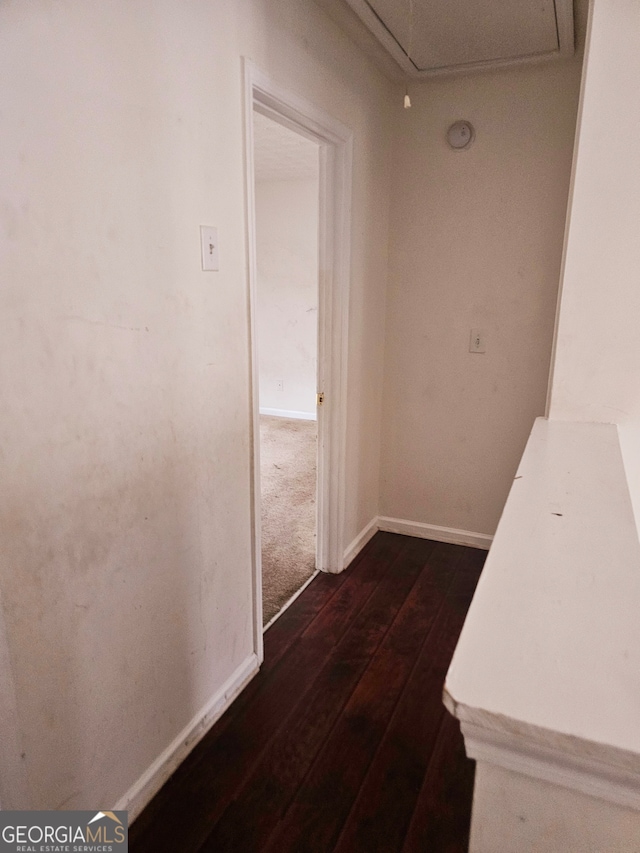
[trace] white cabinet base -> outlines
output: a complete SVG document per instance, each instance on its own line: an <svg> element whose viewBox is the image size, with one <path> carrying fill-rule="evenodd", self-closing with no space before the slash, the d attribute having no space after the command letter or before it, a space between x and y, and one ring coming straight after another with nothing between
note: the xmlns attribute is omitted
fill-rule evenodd
<svg viewBox="0 0 640 853"><path fill-rule="evenodd" d="M477 762L470 853L640 853L640 544L616 425L539 421L534 424L446 678L444 704L460 721L468 756Z"/></svg>
<svg viewBox="0 0 640 853"><path fill-rule="evenodd" d="M523 775L479 760L476 767L470 847L470 853L569 853L636 853L640 848L640 812L538 779Z"/></svg>

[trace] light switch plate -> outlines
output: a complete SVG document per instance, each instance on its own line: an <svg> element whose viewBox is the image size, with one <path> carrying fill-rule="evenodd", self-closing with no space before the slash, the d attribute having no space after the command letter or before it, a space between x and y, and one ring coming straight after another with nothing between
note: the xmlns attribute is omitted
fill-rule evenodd
<svg viewBox="0 0 640 853"><path fill-rule="evenodd" d="M219 271L219 266L218 239L217 228L208 226L200 226L202 259L202 271Z"/></svg>

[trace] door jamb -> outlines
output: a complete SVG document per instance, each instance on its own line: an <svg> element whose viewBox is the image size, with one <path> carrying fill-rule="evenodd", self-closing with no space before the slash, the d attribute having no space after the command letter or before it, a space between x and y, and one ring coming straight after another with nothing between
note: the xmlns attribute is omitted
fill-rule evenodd
<svg viewBox="0 0 640 853"><path fill-rule="evenodd" d="M319 192L318 361L318 391L324 391L325 401L318 409L317 528L318 532L317 567L325 572L338 573L344 569L344 541L348 318L350 278L350 231L353 140L350 129L316 106L279 86L245 57L244 64L245 175L250 364L252 450L251 459L251 486L254 646L259 662L263 660L262 592L260 513L260 447L256 310L257 288L253 141L253 109L318 143L320 148Z"/></svg>

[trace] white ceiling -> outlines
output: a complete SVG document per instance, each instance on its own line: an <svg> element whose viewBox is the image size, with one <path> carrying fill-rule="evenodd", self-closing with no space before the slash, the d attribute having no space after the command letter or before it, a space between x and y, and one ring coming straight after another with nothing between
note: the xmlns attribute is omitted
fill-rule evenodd
<svg viewBox="0 0 640 853"><path fill-rule="evenodd" d="M468 0L458 3L447 0L414 0L403 2L396 0L368 0L368 4L391 33L418 70L498 59L512 58L533 53L545 53L558 49L558 38L553 0Z"/></svg>
<svg viewBox="0 0 640 853"><path fill-rule="evenodd" d="M319 168L319 147L316 143L254 111L253 115L254 125L254 165L256 182L302 179L317 177Z"/></svg>
<svg viewBox="0 0 640 853"><path fill-rule="evenodd" d="M380 48L387 56L383 69L394 78L399 70L406 77L420 78L438 74L538 61L572 55L574 49L573 0L316 0L376 61L380 60ZM372 46L371 35L378 41L377 49ZM395 65L396 73L389 69L390 59Z"/></svg>

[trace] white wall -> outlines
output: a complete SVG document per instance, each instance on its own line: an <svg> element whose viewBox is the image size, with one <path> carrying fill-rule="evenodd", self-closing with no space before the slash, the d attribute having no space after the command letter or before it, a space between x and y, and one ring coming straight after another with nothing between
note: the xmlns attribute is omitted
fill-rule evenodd
<svg viewBox="0 0 640 853"><path fill-rule="evenodd" d="M377 512L380 388L386 267L387 119L388 86L310 0L294 4L281 0L143 0L88 4L82 0L4 2L0 8L0 176L1 311L0 346L2 489L0 496L0 589L16 699L17 731L7 732L11 714L2 712L0 740L22 745L27 796L11 763L1 752L4 807L91 808L113 804L124 795L252 652L249 377L243 155L241 55L249 55L266 73L354 128L353 274L349 409L346 541ZM219 226L221 272L200 272L198 227L201 223Z"/></svg>
<svg viewBox="0 0 640 853"><path fill-rule="evenodd" d="M640 80L640 10L635 0L594 0L590 39L587 47L586 71L581 102L581 116L573 183L570 221L567 238L550 409L552 419L631 423L640 421L640 337L637 325L640 309L640 103L636 95Z"/></svg>
<svg viewBox="0 0 640 853"><path fill-rule="evenodd" d="M567 230L553 374L550 390L549 417L553 419L618 423L620 440L636 522L640 526L640 338L637 327L640 306L640 104L635 94L640 82L640 13L634 0L595 0L592 7L590 32L587 43L569 221Z"/></svg>
<svg viewBox="0 0 640 853"><path fill-rule="evenodd" d="M297 180L257 181L255 191L258 312L257 310L260 394L260 408L306 413L315 416L318 302L318 218L319 184L316 178ZM283 382L283 390L278 390L277 381Z"/></svg>
<svg viewBox="0 0 640 853"><path fill-rule="evenodd" d="M412 109L403 111L401 94L395 101L394 175L391 216L390 267L385 368L381 507L383 515L485 534L493 534L534 418L544 413L579 87L580 61L576 60L440 80L411 87ZM445 139L448 125L463 117L473 123L477 136L469 151L451 151ZM471 328L486 332L486 354L468 353Z"/></svg>

